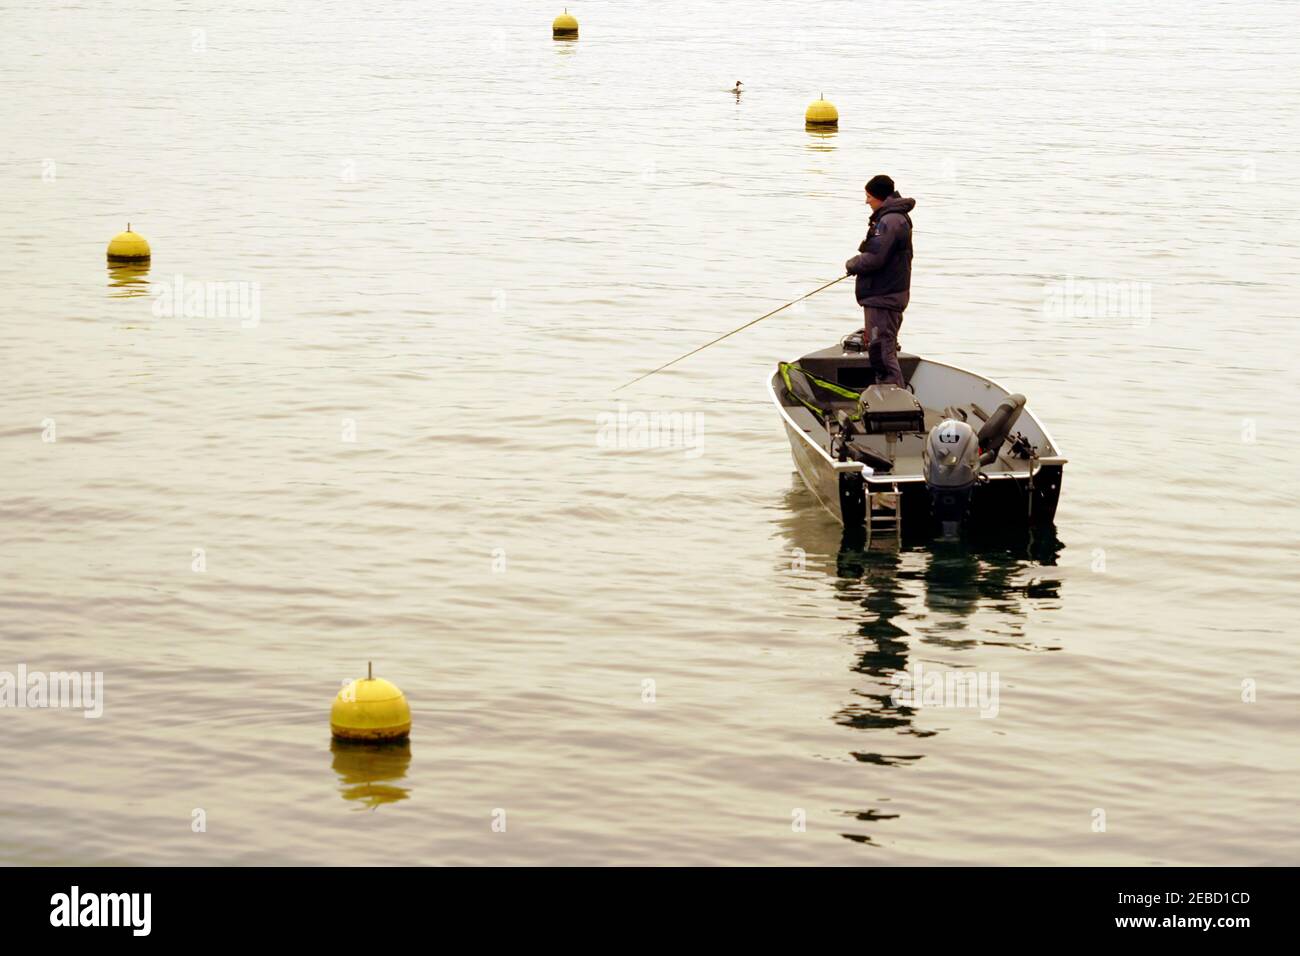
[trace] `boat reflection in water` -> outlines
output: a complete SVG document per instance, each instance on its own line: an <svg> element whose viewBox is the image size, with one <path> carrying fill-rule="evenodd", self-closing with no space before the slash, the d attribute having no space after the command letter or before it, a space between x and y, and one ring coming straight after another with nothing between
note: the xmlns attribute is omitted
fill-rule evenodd
<svg viewBox="0 0 1300 956"><path fill-rule="evenodd" d="M148 275L150 268L150 263L146 261L142 263L109 263L107 268L108 278L109 297L122 298L146 296L150 294Z"/></svg>
<svg viewBox="0 0 1300 956"><path fill-rule="evenodd" d="M393 784L405 778L411 761L410 739L380 744L332 739L330 749L333 755L332 768L339 776L340 790L343 799L358 802L358 807L373 810L382 804L396 802L410 798L410 789Z"/></svg>
<svg viewBox="0 0 1300 956"><path fill-rule="evenodd" d="M1053 528L1020 529L1004 534L950 542L876 542L868 549L861 528L847 531L828 518L797 477L787 500L790 516L781 523L789 548L803 550L806 571L823 567L832 599L857 606L851 670L863 679L833 718L837 724L861 733L849 752L853 759L874 769L912 767L928 755L924 741L943 732L933 713L921 723L918 708L894 701L900 674L911 673L917 660L933 670L998 670L985 663L991 652L1010 649L1037 653L1058 647L1036 642L1026 629L1028 611L1050 611L1060 605L1060 581L1042 572L1054 566L1063 547ZM872 824L900 817L885 797L882 806L840 811L860 823ZM842 833L846 839L877 846L870 834ZM992 618L976 632L968 626L977 612ZM886 781L873 776L872 789L887 791Z"/></svg>

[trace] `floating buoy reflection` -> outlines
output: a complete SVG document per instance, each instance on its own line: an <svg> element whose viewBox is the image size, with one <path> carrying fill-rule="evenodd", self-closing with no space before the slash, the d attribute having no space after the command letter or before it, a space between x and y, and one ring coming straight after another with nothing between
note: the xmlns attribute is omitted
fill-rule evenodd
<svg viewBox="0 0 1300 956"><path fill-rule="evenodd" d="M409 739L397 742L371 743L332 739L330 749L333 755L332 769L339 775L340 792L344 800L358 802L358 807L373 810L383 804L409 799L411 790L393 783L405 779L411 760L411 748Z"/></svg>
<svg viewBox="0 0 1300 956"><path fill-rule="evenodd" d="M150 295L148 275L150 268L149 260L141 262L110 262L107 269L109 297L134 297Z"/></svg>
<svg viewBox="0 0 1300 956"><path fill-rule="evenodd" d="M838 133L833 128L827 129L808 127L808 133L810 140L806 147L812 151L830 152L835 150L834 140Z"/></svg>

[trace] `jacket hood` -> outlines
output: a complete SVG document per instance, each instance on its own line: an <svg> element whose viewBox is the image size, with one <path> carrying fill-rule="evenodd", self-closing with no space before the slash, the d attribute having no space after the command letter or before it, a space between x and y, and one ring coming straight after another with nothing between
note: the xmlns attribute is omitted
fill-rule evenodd
<svg viewBox="0 0 1300 956"><path fill-rule="evenodd" d="M873 222L885 215L891 213L909 214L916 204L915 199L902 197L895 192L895 195L883 201L880 207L873 212L870 218Z"/></svg>

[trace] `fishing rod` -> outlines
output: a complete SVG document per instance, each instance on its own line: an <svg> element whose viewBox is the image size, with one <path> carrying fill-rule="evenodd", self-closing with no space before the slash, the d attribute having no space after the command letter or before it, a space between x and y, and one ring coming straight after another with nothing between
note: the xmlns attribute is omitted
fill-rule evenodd
<svg viewBox="0 0 1300 956"><path fill-rule="evenodd" d="M803 300L812 296L849 277L847 273L802 296L790 301L771 311L685 354L678 357L667 363L615 388L615 392L636 383L681 361Z"/></svg>

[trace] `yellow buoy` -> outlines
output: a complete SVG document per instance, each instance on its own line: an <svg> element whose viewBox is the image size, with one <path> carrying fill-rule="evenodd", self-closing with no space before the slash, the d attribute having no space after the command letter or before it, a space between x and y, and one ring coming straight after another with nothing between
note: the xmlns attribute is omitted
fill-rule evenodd
<svg viewBox="0 0 1300 956"><path fill-rule="evenodd" d="M339 739L373 741L401 740L409 735L411 723L410 709L404 694L389 681L373 678L372 666L368 665L368 678L352 681L340 690L331 707L330 723L332 734Z"/></svg>
<svg viewBox="0 0 1300 956"><path fill-rule="evenodd" d="M127 230L114 236L107 247L107 257L110 262L137 262L150 259L151 251L148 242L140 235L132 231L128 222Z"/></svg>
<svg viewBox="0 0 1300 956"><path fill-rule="evenodd" d="M564 13L556 17L553 23L553 38L576 38L578 35L578 21L571 15L567 11L566 7Z"/></svg>
<svg viewBox="0 0 1300 956"><path fill-rule="evenodd" d="M823 98L819 98L808 107L805 115L806 127L821 128L838 127L838 112L835 106Z"/></svg>

